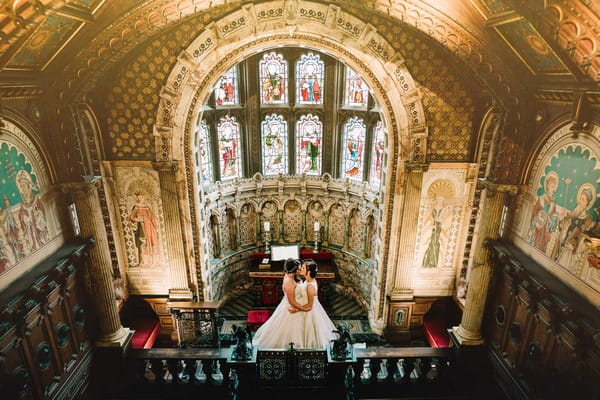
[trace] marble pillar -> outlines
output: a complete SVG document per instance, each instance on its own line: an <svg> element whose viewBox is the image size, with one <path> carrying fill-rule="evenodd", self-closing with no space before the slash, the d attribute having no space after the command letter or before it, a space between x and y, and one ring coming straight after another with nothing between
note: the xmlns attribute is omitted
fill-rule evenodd
<svg viewBox="0 0 600 400"><path fill-rule="evenodd" d="M192 300L192 293L188 285L186 261L184 246L184 242L182 220L179 208L179 201L176 178L177 162L173 161L155 162L154 167L158 172L159 176L166 232L166 242L168 251L171 280L171 287L169 290L169 298L180 300Z"/></svg>
<svg viewBox="0 0 600 400"><path fill-rule="evenodd" d="M422 189L423 175L427 168L427 164L407 164L406 179L404 199L399 240L397 251L398 252L397 261L393 274L393 286L390 295L390 300L395 301L412 300L413 296L412 283L413 266L416 238L416 229L418 222L421 194Z"/></svg>
<svg viewBox="0 0 600 400"><path fill-rule="evenodd" d="M125 347L130 340L132 333L128 328L124 328L121 324L117 305L112 273L113 269L107 236L97 187L100 183L100 177L92 181L77 183L67 183L62 185L62 189L65 193L69 193L74 201L81 230L81 234L83 238L92 237L96 244L90 248L86 272L89 276L90 289L89 297L93 303L96 313L99 336L95 345L102 347Z"/></svg>
<svg viewBox="0 0 600 400"><path fill-rule="evenodd" d="M483 187L483 200L480 211L478 233L473 251L473 261L469 274L467 294L460 325L452 328L452 333L456 341L462 346L468 346L479 345L483 343L481 331L482 320L489 286L492 273L492 267L490 261L490 252L484 242L488 239L498 239L503 208L507 194L515 195L519 187L512 185L501 185L492 183L488 181L479 182Z"/></svg>

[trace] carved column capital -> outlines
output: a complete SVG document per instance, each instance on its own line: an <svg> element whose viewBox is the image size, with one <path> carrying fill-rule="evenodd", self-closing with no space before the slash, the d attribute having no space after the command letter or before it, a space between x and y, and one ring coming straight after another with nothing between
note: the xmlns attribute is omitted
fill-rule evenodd
<svg viewBox="0 0 600 400"><path fill-rule="evenodd" d="M178 169L178 162L173 160L169 160L171 161L162 161L152 162L153 166L157 171L162 172L176 172Z"/></svg>
<svg viewBox="0 0 600 400"><path fill-rule="evenodd" d="M427 171L429 167L429 163L409 162L408 161L405 165L405 171L406 173L417 172L423 173Z"/></svg>
<svg viewBox="0 0 600 400"><path fill-rule="evenodd" d="M486 189L490 195L494 195L498 193L506 193L511 196L515 196L519 193L522 186L517 185L505 184L499 184L492 181L486 178L479 181L478 186L482 189Z"/></svg>
<svg viewBox="0 0 600 400"><path fill-rule="evenodd" d="M68 194L72 194L76 196L88 196L96 190L100 185L102 181L102 177L96 176L91 179L87 180L83 182L69 182L60 184L60 189L63 193Z"/></svg>

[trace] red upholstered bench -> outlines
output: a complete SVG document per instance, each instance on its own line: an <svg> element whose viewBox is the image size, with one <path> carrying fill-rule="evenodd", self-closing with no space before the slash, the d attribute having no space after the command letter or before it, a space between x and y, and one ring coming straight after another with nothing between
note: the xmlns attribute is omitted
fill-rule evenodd
<svg viewBox="0 0 600 400"><path fill-rule="evenodd" d="M447 329L448 325L446 321L442 316L426 315L423 321L423 327L425 335L431 347L438 348L442 348L449 347L450 342L450 338Z"/></svg>
<svg viewBox="0 0 600 400"><path fill-rule="evenodd" d="M130 328L135 331L132 340L132 348L137 349L148 349L152 348L157 338L158 334L160 330L160 324L158 319L152 318L147 319L141 319L133 322Z"/></svg>
<svg viewBox="0 0 600 400"><path fill-rule="evenodd" d="M271 314L271 310L251 310L248 312L247 319L247 323L253 327L255 329L257 328L265 322L267 321Z"/></svg>

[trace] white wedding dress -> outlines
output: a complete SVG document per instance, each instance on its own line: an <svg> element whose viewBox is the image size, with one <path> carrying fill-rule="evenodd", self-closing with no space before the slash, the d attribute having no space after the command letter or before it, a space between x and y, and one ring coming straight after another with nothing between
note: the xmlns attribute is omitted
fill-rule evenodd
<svg viewBox="0 0 600 400"><path fill-rule="evenodd" d="M306 348L305 344L304 319L307 313L298 311L294 313L289 312L290 305L284 291L284 295L281 301L267 321L257 330L252 341L253 345L260 348L288 348L290 343L293 342L295 348L299 349ZM302 305L308 302L305 283L296 284L294 295L297 302ZM284 281L291 278L284 277Z"/></svg>
<svg viewBox="0 0 600 400"><path fill-rule="evenodd" d="M316 280L306 283L303 285L313 285L315 290L311 311L296 313L304 316L304 341L303 339L304 348L311 349L321 349L338 336L333 331L337 329L325 311L318 298L318 286Z"/></svg>

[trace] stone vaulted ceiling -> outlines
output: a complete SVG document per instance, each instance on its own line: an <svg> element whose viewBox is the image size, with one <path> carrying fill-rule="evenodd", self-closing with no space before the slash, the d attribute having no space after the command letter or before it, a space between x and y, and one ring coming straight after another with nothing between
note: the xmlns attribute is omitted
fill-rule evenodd
<svg viewBox="0 0 600 400"><path fill-rule="evenodd" d="M396 1L392 0L366 1L338 0L327 2L347 6L363 12L387 15L414 26L458 54L466 53L468 63L485 69L494 68L499 74L512 75L500 69L512 70L527 86L533 84L539 87L554 82L576 86L586 82L596 84L600 81L600 3L592 0L555 0L539 1L495 0L447 1L425 0ZM246 2L221 0L142 1L128 0L18 0L3 1L0 10L0 66L5 87L11 81L43 86L52 82L68 89L77 85L75 81L85 78L90 69L103 72L114 61L135 50L148 39L181 20L194 15L205 15L206 22L212 18L211 10L219 6L235 8ZM481 55L472 49L480 46L506 63L503 67L487 66Z"/></svg>

